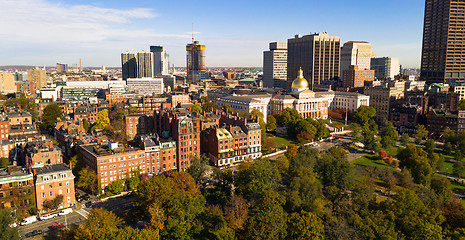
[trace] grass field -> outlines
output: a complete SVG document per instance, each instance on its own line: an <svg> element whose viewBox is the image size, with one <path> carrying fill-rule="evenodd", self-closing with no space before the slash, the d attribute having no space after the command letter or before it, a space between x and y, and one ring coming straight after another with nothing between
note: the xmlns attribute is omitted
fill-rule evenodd
<svg viewBox="0 0 465 240"><path fill-rule="evenodd" d="M398 153L398 147L396 147L392 146L392 147L385 149L388 154L393 156L396 157Z"/></svg>
<svg viewBox="0 0 465 240"><path fill-rule="evenodd" d="M362 166L372 166L376 167L393 168L390 166L382 160L380 160L378 156L373 154L368 154L352 161L353 164L361 165Z"/></svg>
<svg viewBox="0 0 465 240"><path fill-rule="evenodd" d="M453 174L453 167L454 163L445 161L442 165L441 170L442 172L450 174Z"/></svg>
<svg viewBox="0 0 465 240"><path fill-rule="evenodd" d="M285 138L279 137L271 137L271 138L275 143L277 148L285 148L285 147L296 143L293 141Z"/></svg>
<svg viewBox="0 0 465 240"><path fill-rule="evenodd" d="M452 190L456 193L464 193L465 191L465 184L464 184L457 182L456 182L451 179L449 179L452 185Z"/></svg>

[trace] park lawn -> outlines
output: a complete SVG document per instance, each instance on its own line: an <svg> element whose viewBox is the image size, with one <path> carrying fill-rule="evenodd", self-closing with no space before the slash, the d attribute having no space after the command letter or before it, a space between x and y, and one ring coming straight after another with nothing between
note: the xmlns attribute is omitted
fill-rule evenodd
<svg viewBox="0 0 465 240"><path fill-rule="evenodd" d="M450 174L453 174L453 167L454 163L445 161L442 165L440 170L442 170L440 171L446 173Z"/></svg>
<svg viewBox="0 0 465 240"><path fill-rule="evenodd" d="M384 150L388 153L388 154L394 156L392 157L397 157L398 151L398 147L394 146L392 146Z"/></svg>
<svg viewBox="0 0 465 240"><path fill-rule="evenodd" d="M464 184L457 182L453 181L455 180L449 179L449 181L450 181L452 185L451 188L453 192L458 193L464 193L465 191L465 184Z"/></svg>
<svg viewBox="0 0 465 240"><path fill-rule="evenodd" d="M294 144L296 143L292 140L280 137L274 136L276 137L271 137L271 138L275 143L277 148L286 148L284 147L288 146L292 144Z"/></svg>
<svg viewBox="0 0 465 240"><path fill-rule="evenodd" d="M393 168L386 163L382 160L380 160L378 156L373 154L369 154L365 155L352 161L353 164L355 164L363 166L372 166L376 167Z"/></svg>

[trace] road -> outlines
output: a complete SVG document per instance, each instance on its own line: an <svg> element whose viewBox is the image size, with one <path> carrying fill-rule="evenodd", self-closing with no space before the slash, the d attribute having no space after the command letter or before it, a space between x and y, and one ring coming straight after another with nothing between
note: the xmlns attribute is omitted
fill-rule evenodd
<svg viewBox="0 0 465 240"><path fill-rule="evenodd" d="M24 226L19 226L19 229L20 237L24 239L26 234L33 231L34 230L40 230L44 233L48 233L52 231L57 231L51 229L52 224L68 223L67 224L68 226L72 224L81 224L83 220L85 220L86 217L88 213L89 209L79 209L81 210L74 211L71 213L65 216L58 216L54 218L42 221L38 221ZM65 218L66 216L66 220L65 222Z"/></svg>

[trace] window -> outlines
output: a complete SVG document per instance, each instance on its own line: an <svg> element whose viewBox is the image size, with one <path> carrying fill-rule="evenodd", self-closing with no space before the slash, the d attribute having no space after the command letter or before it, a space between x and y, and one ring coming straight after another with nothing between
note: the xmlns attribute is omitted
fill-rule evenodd
<svg viewBox="0 0 465 240"><path fill-rule="evenodd" d="M59 192L60 196L62 194L62 190L60 188Z"/></svg>
<svg viewBox="0 0 465 240"><path fill-rule="evenodd" d="M41 185L40 189L41 187L41 190L44 190L44 185Z"/></svg>
<svg viewBox="0 0 465 240"><path fill-rule="evenodd" d="M49 196L53 196L53 192L51 190L49 193Z"/></svg>
<svg viewBox="0 0 465 240"><path fill-rule="evenodd" d="M70 188L67 188L67 193L70 193Z"/></svg>
<svg viewBox="0 0 465 240"><path fill-rule="evenodd" d="M62 186L62 182L61 183L60 181L59 186Z"/></svg>
<svg viewBox="0 0 465 240"><path fill-rule="evenodd" d="M49 184L49 188L53 188L53 185L51 184Z"/></svg>

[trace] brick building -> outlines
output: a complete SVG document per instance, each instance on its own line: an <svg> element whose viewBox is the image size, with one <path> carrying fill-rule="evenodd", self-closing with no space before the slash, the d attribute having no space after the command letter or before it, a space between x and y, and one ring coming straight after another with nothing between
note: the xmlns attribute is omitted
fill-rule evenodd
<svg viewBox="0 0 465 240"><path fill-rule="evenodd" d="M145 148L146 166L146 170L149 175L156 175L165 172L177 170L176 151L176 142L172 140L166 139L162 139L162 141L157 137L145 137L147 136L141 138L144 150Z"/></svg>
<svg viewBox="0 0 465 240"><path fill-rule="evenodd" d="M123 127L127 141L135 140L133 139L138 135L142 135L149 134L153 128L153 118L144 114L131 114L129 115L125 115L123 121L124 127Z"/></svg>
<svg viewBox="0 0 465 240"><path fill-rule="evenodd" d="M26 143L23 147L23 152L24 160L26 168L33 168L42 167L48 165L52 165L59 164L63 163L62 151L58 146L54 146L52 141L44 138L34 141Z"/></svg>
<svg viewBox="0 0 465 240"><path fill-rule="evenodd" d="M351 65L348 70L344 70L343 73L343 87L350 88L348 89L364 87L365 86L365 82L369 82L374 80L374 76L375 72L374 70L364 69L358 69L358 65Z"/></svg>
<svg viewBox="0 0 465 240"><path fill-rule="evenodd" d="M146 173L146 154L145 150L124 147L115 142L109 142L107 145L103 144L94 144L80 145L77 150L79 155L82 156L83 162L93 170L96 172L100 180L100 185L102 190L112 182L125 179L132 176L132 172L140 170L140 173Z"/></svg>
<svg viewBox="0 0 465 240"><path fill-rule="evenodd" d="M168 103L170 103L173 108L176 108L182 105L182 104L186 104L191 103L189 95L185 94L174 94L168 96Z"/></svg>
<svg viewBox="0 0 465 240"><path fill-rule="evenodd" d="M17 168L17 166L12 165L7 168L0 170L0 208L4 208L6 207L19 210L19 214L22 216L28 216L26 211L28 208L35 207L35 198L34 189L33 174L28 172L24 169L22 170Z"/></svg>
<svg viewBox="0 0 465 240"><path fill-rule="evenodd" d="M41 212L45 211L44 206L45 201L54 199L59 195L63 195L63 201L58 208L66 208L74 206L76 204L74 182L74 176L71 169L65 164L57 164L55 165L51 165L41 168L35 170L35 188L37 203L37 209Z"/></svg>

